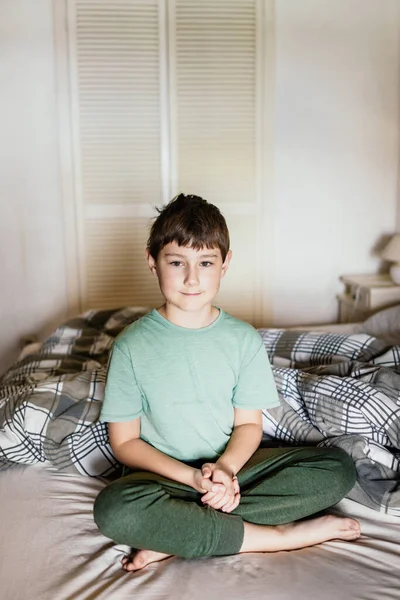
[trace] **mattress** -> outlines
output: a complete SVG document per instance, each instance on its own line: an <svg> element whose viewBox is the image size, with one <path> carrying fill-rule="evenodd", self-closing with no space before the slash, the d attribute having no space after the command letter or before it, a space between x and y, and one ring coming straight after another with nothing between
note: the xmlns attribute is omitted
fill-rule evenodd
<svg viewBox="0 0 400 600"><path fill-rule="evenodd" d="M262 599L287 600L335 600L339 598L363 600L398 600L400 596L400 519L380 513L348 499L342 501L330 511L355 517L361 522L362 537L355 542L330 541L315 547L287 552L269 553L253 553L231 556L187 560L175 557L150 565L143 571L127 575L120 567L120 559L129 549L125 546L119 546L101 535L93 522L92 509L94 498L106 483L102 479L66 474L45 463L27 467L15 466L0 473L1 532L2 548L0 568L1 600L87 600L139 598L143 600L179 599L202 600Z"/></svg>

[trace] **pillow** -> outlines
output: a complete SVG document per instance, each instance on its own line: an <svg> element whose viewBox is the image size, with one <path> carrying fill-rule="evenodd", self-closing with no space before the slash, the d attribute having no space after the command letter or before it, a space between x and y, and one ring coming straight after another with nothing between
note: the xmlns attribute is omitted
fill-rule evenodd
<svg viewBox="0 0 400 600"><path fill-rule="evenodd" d="M327 365L351 360L356 361L367 362L382 353L388 345L383 341L364 333L345 334L339 333L327 333L319 331L298 331L279 329L258 329L271 362L273 366L296 368L303 368L307 366Z"/></svg>
<svg viewBox="0 0 400 600"><path fill-rule="evenodd" d="M394 306L381 310L370 317L363 323L363 328L366 333L382 340L391 345L400 345L400 304Z"/></svg>

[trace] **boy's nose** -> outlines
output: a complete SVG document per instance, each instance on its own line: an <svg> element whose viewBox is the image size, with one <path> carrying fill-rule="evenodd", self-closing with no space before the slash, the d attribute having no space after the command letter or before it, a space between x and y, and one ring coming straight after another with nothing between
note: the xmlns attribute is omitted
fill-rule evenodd
<svg viewBox="0 0 400 600"><path fill-rule="evenodd" d="M199 279L198 275L197 270L193 268L194 269L188 269L187 274L186 272L185 282L184 280L185 285L191 286L191 287L195 286L199 284Z"/></svg>

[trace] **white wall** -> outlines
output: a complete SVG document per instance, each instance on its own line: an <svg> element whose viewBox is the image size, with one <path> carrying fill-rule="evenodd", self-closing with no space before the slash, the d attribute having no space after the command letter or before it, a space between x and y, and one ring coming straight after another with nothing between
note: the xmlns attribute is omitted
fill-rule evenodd
<svg viewBox="0 0 400 600"><path fill-rule="evenodd" d="M342 273L375 271L379 261L371 255L371 250L380 235L394 231L400 213L397 187L399 152L399 1L395 0L280 0L276 2L275 96L276 100L275 127L274 268L269 286L273 300L275 325L335 320L336 314L335 293L341 289L337 277ZM0 72L0 114L2 119L0 149L0 372L15 358L21 336L33 333L43 334L66 315L66 291L63 243L63 217L59 174L52 9L52 0L0 0L0 53L4 59Z"/></svg>
<svg viewBox="0 0 400 600"><path fill-rule="evenodd" d="M335 294L343 288L337 280L340 274L375 272L380 262L370 252L381 234L393 232L396 228L397 188L399 157L399 18L400 4L398 0L284 0L276 1L276 103L274 276L273 280L274 322L281 324L313 323L336 319Z"/></svg>
<svg viewBox="0 0 400 600"><path fill-rule="evenodd" d="M1 120L0 165L0 371L7 367L18 353L21 336L46 332L65 316L66 298L64 259L63 219L60 191L55 89L52 11L52 0L0 0L0 54L2 58L0 70L0 116Z"/></svg>

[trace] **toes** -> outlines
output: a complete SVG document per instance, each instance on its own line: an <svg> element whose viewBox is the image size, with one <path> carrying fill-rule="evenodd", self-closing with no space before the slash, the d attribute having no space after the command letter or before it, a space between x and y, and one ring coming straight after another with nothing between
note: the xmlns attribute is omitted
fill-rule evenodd
<svg viewBox="0 0 400 600"><path fill-rule="evenodd" d="M125 561L122 562L122 566L125 571L130 571L134 570L132 559L128 558L126 558Z"/></svg>
<svg viewBox="0 0 400 600"><path fill-rule="evenodd" d="M352 531L353 532L360 532L360 523L354 519L348 519L346 522L346 527L347 529Z"/></svg>
<svg viewBox="0 0 400 600"><path fill-rule="evenodd" d="M340 529L340 533L341 537L348 539L355 539L359 537L361 533L360 525L359 522L353 519L346 519L343 523Z"/></svg>
<svg viewBox="0 0 400 600"><path fill-rule="evenodd" d="M124 570L128 571L132 571L137 570L145 566L145 557L141 554L143 553L137 553L137 554L130 556L125 556L121 561Z"/></svg>
<svg viewBox="0 0 400 600"><path fill-rule="evenodd" d="M144 550L138 550L137 553L131 556L126 556L121 560L122 564L124 570L129 571L134 571L139 570L145 567L149 564L153 562L157 562L162 560L172 555L155 552Z"/></svg>

